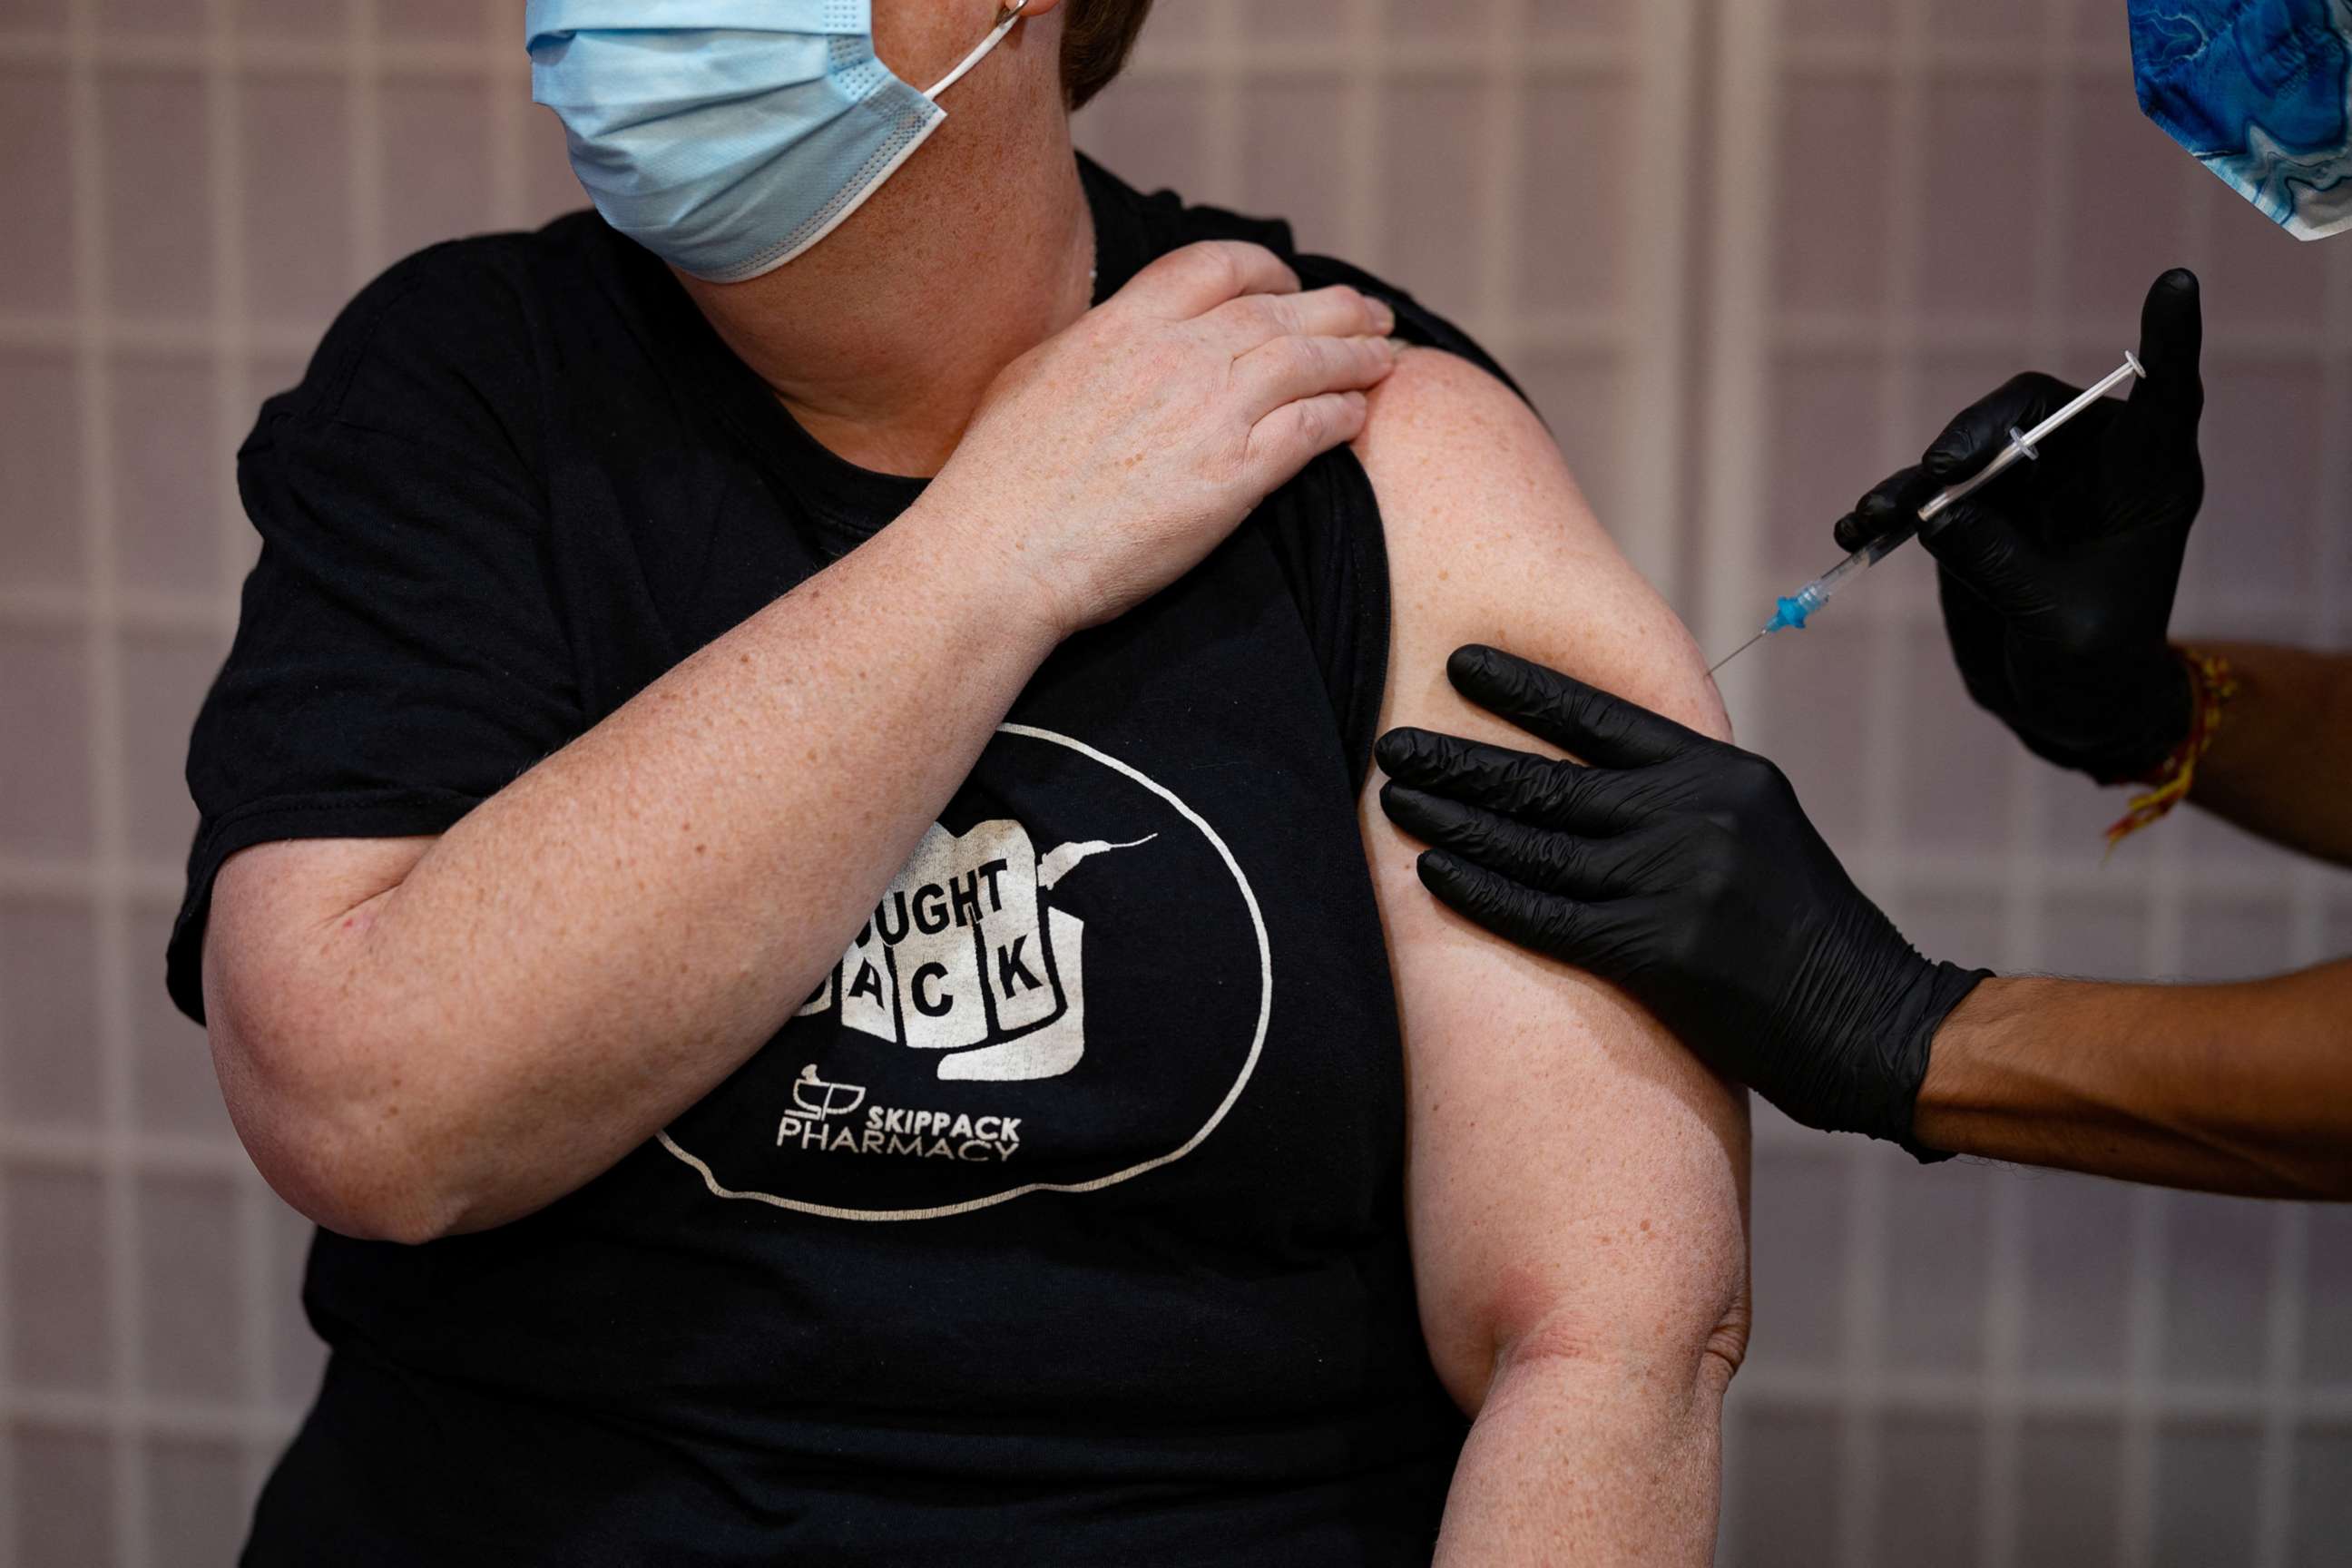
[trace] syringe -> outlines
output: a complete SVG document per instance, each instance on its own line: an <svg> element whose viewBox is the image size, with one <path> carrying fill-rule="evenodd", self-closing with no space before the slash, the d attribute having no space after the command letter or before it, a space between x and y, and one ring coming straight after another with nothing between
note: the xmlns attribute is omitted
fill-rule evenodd
<svg viewBox="0 0 2352 1568"><path fill-rule="evenodd" d="M2010 430L2010 444L1979 473L1945 489L1919 509L1915 521L1878 537L1792 595L1778 599L1774 617L1758 634L1712 668L1711 676L1767 637L1787 629L1804 629L1810 617L1820 611L1843 586L1916 536L1920 527L1991 482L2021 459L2038 459L2040 445L2120 386L2147 374L2137 355L2126 353L2124 365L2029 431Z"/></svg>

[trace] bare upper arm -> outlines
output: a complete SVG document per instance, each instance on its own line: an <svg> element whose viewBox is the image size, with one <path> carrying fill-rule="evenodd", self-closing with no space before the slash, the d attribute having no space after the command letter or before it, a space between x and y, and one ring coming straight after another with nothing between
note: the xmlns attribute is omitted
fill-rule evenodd
<svg viewBox="0 0 2352 1568"><path fill-rule="evenodd" d="M1376 775L1362 804L1363 828L1399 988L1409 1078L1409 1210L1432 1356L1457 1398L1474 1408L1500 1357L1527 1352L1629 1358L1639 1363L1711 1348L1734 1358L1747 1299L1745 1098L1715 1078L1621 992L1471 928L1426 894L1414 871L1418 850L1378 810ZM1532 738L1462 701L1445 680L1446 656L1464 642L1488 642L1593 680L1712 734L1728 731L1722 709L1687 632L1600 529L1542 425L1502 384L1454 356L1418 350L1374 395L1370 423L1356 447L1381 499L1395 606L1382 728L1408 722L1541 751Z"/></svg>

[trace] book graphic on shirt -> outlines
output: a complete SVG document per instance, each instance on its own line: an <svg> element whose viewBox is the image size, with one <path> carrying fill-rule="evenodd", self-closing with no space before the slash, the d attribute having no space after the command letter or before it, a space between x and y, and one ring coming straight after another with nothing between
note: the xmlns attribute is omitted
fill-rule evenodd
<svg viewBox="0 0 2352 1568"><path fill-rule="evenodd" d="M934 823L824 984L798 1013L804 1017L836 1011L843 1026L912 1050L941 1053L935 1075L942 1081L1017 1082L1055 1078L1075 1068L1085 1055L1084 921L1050 903L1052 891L1084 861L1151 842L1067 842L1040 857L1025 826L1003 819L982 822L961 837Z"/></svg>

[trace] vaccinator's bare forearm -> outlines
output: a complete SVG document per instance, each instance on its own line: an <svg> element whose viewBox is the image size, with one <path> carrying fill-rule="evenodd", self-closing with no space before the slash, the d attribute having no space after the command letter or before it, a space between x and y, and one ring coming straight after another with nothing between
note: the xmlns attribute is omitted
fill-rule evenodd
<svg viewBox="0 0 2352 1568"><path fill-rule="evenodd" d="M1921 1142L1936 1149L2185 1188L2259 1196L2352 1200L2352 960L2267 980L2221 986L2125 985L2045 979L1991 980L1978 987L1937 1035L1914 1126Z"/></svg>

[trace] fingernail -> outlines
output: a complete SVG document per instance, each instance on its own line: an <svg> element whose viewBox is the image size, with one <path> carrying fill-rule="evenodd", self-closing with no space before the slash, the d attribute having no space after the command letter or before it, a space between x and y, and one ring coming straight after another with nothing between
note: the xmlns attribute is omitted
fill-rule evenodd
<svg viewBox="0 0 2352 1568"><path fill-rule="evenodd" d="M1400 337L1391 336L1386 341L1392 353L1400 357L1413 345L1406 340Z"/></svg>
<svg viewBox="0 0 2352 1568"><path fill-rule="evenodd" d="M1384 302L1375 300L1374 303L1374 320L1381 333L1385 336L1393 333L1396 323L1394 310Z"/></svg>

